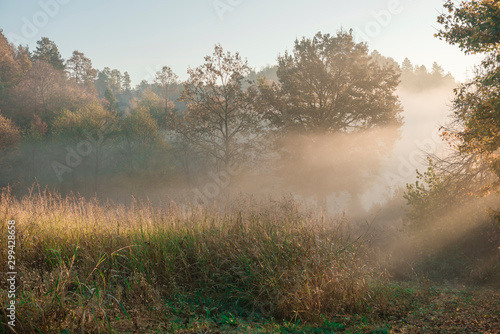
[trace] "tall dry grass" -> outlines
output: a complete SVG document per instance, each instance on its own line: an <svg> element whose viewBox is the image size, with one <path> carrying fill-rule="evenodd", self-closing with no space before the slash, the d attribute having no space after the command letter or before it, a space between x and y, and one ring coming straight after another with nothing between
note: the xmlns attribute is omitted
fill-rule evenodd
<svg viewBox="0 0 500 334"><path fill-rule="evenodd" d="M72 333L144 332L145 328L168 332L201 316L216 317L220 315L312 322L340 314L371 312L391 313L407 307L414 296L402 290L396 293L388 288L380 273L366 264L363 238L354 238L346 231L348 222L343 218L327 219L311 211L302 211L296 202L286 198L280 201L256 202L247 198L226 209L213 209L171 204L162 208L136 201L128 207L70 196L65 197L46 191L35 191L20 199L11 196L7 189L0 197L1 263L6 265L7 220L15 219L17 232L16 263L18 274L16 333L60 333L65 330ZM1 304L7 305L6 286L2 277ZM6 313L4 308L0 316L3 332L7 332Z"/></svg>

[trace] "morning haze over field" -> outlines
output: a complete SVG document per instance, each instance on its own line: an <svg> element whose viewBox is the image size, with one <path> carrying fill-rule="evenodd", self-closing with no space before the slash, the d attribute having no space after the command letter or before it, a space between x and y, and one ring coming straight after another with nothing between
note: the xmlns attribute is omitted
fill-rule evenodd
<svg viewBox="0 0 500 334"><path fill-rule="evenodd" d="M110 1L42 0L29 3L0 2L0 261L2 268L0 333L498 333L500 329L500 212L498 195L500 170L500 3L492 0L271 1L219 0L195 1Z"/></svg>

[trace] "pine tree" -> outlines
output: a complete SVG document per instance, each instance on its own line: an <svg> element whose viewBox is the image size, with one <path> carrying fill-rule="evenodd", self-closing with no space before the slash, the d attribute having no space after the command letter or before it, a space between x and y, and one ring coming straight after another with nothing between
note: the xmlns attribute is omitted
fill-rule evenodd
<svg viewBox="0 0 500 334"><path fill-rule="evenodd" d="M63 70L65 68L64 61L61 56L58 49L57 45L47 37L42 37L42 40L37 41L37 45L36 49L33 53L33 60L38 61L44 61L52 65L55 69L59 70Z"/></svg>

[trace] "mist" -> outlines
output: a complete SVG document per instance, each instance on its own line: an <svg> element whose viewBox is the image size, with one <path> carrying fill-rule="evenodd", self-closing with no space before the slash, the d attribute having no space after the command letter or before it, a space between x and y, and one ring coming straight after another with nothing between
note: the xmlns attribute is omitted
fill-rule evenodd
<svg viewBox="0 0 500 334"><path fill-rule="evenodd" d="M242 331L249 332L353 332L388 333L388 329L433 332L446 328L437 319L448 309L447 325L456 320L455 309L469 309L470 297L457 298L463 291L477 297L487 315L498 315L499 305L491 302L500 281L500 237L498 131L493 127L496 102L481 85L491 82L490 77L460 82L435 61L430 68L410 61L416 54L397 60L356 39L353 29L343 29L295 38L293 48L274 55L275 61L259 69L237 51L219 43L195 65L186 65L186 75L176 73L167 62L134 87L129 73L110 67L97 68L86 53L76 50L65 60L53 40L43 36L32 51L28 45L15 45L0 29L0 217L8 223L0 225L7 238L0 239L9 267L9 295L0 298L5 305L23 304L0 313L0 329L8 317L14 317L6 328L13 330L18 311L22 332L115 332L115 327L140 332ZM472 324L496 330L498 323L468 315ZM375 15L392 20L393 8ZM16 285L18 267L25 277L22 285ZM452 309L442 296L455 300Z"/></svg>

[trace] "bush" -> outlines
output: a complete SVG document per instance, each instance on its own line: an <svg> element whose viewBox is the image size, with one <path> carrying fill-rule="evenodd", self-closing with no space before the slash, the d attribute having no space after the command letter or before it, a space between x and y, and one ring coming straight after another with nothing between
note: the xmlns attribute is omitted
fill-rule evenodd
<svg viewBox="0 0 500 334"><path fill-rule="evenodd" d="M11 120L6 118L0 114L0 153L20 143L20 131Z"/></svg>

